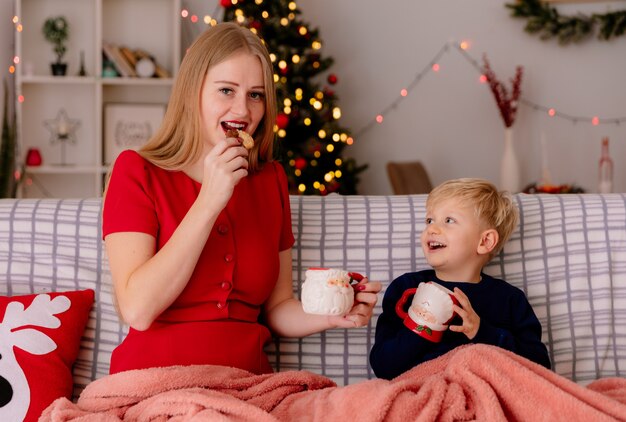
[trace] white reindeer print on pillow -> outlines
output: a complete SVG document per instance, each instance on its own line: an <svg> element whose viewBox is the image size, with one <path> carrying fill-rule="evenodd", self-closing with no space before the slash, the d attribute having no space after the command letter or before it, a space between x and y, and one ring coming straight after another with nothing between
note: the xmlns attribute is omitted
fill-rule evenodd
<svg viewBox="0 0 626 422"><path fill-rule="evenodd" d="M0 421L25 421L36 420L43 410L56 398L71 395L72 387L71 366L76 358L80 341L93 301L93 290L55 294L56 293L12 297L0 297Z"/></svg>

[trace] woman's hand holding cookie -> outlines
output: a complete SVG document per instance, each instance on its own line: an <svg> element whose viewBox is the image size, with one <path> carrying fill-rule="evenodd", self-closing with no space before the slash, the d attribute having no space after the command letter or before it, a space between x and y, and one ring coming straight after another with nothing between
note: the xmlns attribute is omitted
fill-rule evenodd
<svg viewBox="0 0 626 422"><path fill-rule="evenodd" d="M204 160L204 171L202 183L201 192L206 192L212 203L216 205L221 211L232 195L234 188L242 178L246 177L248 173L248 153L246 149L239 147L240 143L238 139L229 137L216 144L206 156Z"/></svg>

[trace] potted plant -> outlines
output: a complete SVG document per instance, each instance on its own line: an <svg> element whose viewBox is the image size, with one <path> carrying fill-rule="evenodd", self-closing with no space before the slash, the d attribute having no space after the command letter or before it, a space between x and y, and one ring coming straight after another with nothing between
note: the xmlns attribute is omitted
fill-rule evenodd
<svg viewBox="0 0 626 422"><path fill-rule="evenodd" d="M53 50L57 57L56 63L51 63L52 74L56 76L62 76L66 74L67 64L62 62L63 57L66 51L66 46L65 44L69 35L69 27L66 18L62 16L48 18L45 22L43 28L43 33L46 40L52 43L54 47Z"/></svg>

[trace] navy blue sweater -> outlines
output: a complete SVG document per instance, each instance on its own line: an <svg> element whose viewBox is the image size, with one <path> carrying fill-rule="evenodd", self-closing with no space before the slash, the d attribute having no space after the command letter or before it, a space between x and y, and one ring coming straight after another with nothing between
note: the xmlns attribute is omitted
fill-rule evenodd
<svg viewBox="0 0 626 422"><path fill-rule="evenodd" d="M482 279L479 283L449 282L438 280L433 269L418 272L407 273L394 280L386 290L382 305L383 310L377 322L374 345L370 353L370 362L376 376L380 378L391 379L419 364L442 355L460 345L475 343L495 345L513 352L550 369L550 361L546 347L541 341L541 326L524 293L519 289L503 281L482 273ZM434 281L453 291L454 287L458 287L467 295L472 307L480 318L480 327L474 339L469 340L465 334L448 330L444 332L441 343L434 343L419 336L407 328L395 311L396 304L406 289L413 288L426 281ZM450 325L462 325L462 320L457 316ZM411 302L409 297L406 305L405 312Z"/></svg>

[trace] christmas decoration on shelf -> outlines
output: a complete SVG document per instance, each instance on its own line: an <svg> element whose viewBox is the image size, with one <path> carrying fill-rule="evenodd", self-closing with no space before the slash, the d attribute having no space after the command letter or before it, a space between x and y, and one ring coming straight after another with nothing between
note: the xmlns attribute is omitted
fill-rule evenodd
<svg viewBox="0 0 626 422"><path fill-rule="evenodd" d="M598 14L586 15L579 13L574 16L565 16L560 14L557 9L540 0L518 0L514 3L504 5L510 9L512 17L528 19L525 31L532 34L539 33L541 39L546 40L557 37L560 44L564 45L572 42L576 43L588 38L595 30L599 23L598 38L602 40L608 40L623 35L626 30L626 10Z"/></svg>
<svg viewBox="0 0 626 422"><path fill-rule="evenodd" d="M344 149L355 141L349 131L339 124L341 110L337 105L338 98L330 87L319 84L314 80L333 64L333 58L322 56L319 31L299 18L300 12L295 2L286 0L243 1L219 0L224 10L224 21L235 21L251 30L264 40L273 61L279 109L275 127L277 134L277 154L286 171L291 193L308 195L315 194L325 195L332 192L343 194L357 194L358 175L368 166L357 164L353 158L343 158ZM327 75L326 80L329 85L337 85L339 78L333 73Z"/></svg>
<svg viewBox="0 0 626 422"><path fill-rule="evenodd" d="M50 141L52 145L60 143L61 147L61 160L60 165L64 166L68 164L66 160L66 144L68 143L76 144L75 132L80 125L80 121L76 119L70 119L65 110L64 109L60 109L57 115L54 119L46 120L44 122L44 126L50 131L51 135Z"/></svg>

